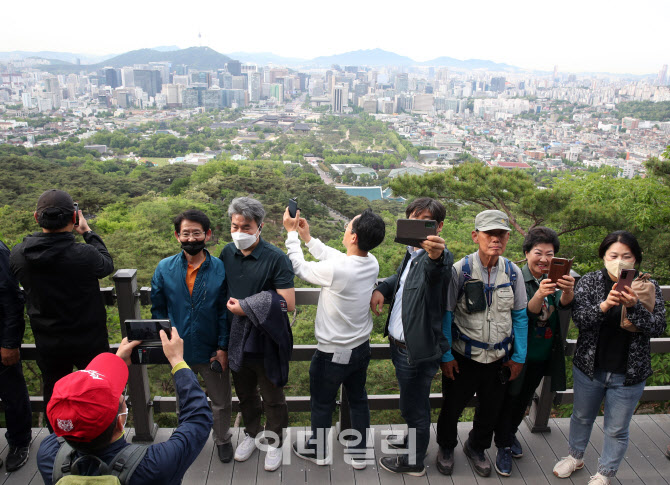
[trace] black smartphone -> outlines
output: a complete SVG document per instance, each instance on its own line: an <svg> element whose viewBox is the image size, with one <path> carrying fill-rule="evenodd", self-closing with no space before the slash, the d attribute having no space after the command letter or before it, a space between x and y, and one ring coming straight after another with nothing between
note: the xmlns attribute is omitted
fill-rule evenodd
<svg viewBox="0 0 670 485"><path fill-rule="evenodd" d="M415 247L419 247L422 241L426 240L428 235L437 235L437 222L434 220L412 219L399 219L397 222L397 231L394 241L403 244Z"/></svg>
<svg viewBox="0 0 670 485"><path fill-rule="evenodd" d="M76 228L79 224L79 207L77 202L74 202L74 209L76 218L75 221L75 226Z"/></svg>
<svg viewBox="0 0 670 485"><path fill-rule="evenodd" d="M215 360L210 363L210 369L215 372L219 373L223 373L223 368L218 360ZM211 357L216 357L217 353L216 351L211 354Z"/></svg>
<svg viewBox="0 0 670 485"><path fill-rule="evenodd" d="M614 288L617 291L621 292L625 291L625 285L630 287L634 279L635 275L635 269L622 269L617 282Z"/></svg>
<svg viewBox="0 0 670 485"><path fill-rule="evenodd" d="M159 333L161 329L165 331L168 337L171 338L171 324L170 320L159 320L150 319L146 320L126 320L126 335L129 341L141 340L143 346L150 345L162 345Z"/></svg>
<svg viewBox="0 0 670 485"><path fill-rule="evenodd" d="M289 199L288 206L289 214L291 218L295 218L296 216L297 210L299 209L297 203L297 197L296 197Z"/></svg>

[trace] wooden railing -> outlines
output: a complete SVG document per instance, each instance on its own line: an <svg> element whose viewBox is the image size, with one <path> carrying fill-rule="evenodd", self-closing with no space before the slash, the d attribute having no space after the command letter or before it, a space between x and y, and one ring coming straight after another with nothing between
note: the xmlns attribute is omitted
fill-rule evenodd
<svg viewBox="0 0 670 485"><path fill-rule="evenodd" d="M135 434L133 440L141 442L152 442L158 428L154 420L154 412L176 412L176 397L170 396L151 396L146 366L132 365L130 369L128 388L133 411ZM147 287L137 288L137 269L121 269L114 276L115 287L100 288L106 305L118 305L120 323L130 319L140 319L140 305L149 305L151 289ZM525 419L532 432L550 431L548 424L553 403L571 403L573 398L572 390L556 393L551 393L549 378L545 378L537 389L530 413ZM399 394L376 395L368 394L370 410L398 409L399 401ZM320 293L320 288L296 288L296 305L317 305ZM670 399L670 386L646 386L641 401L658 401ZM350 428L349 408L346 393L342 387L339 402L339 416L338 429L343 430ZM310 396L286 396L289 412L306 412L310 410ZM310 361L317 345L294 345L291 361ZM371 360L389 360L391 356L389 344L371 344ZM670 353L670 338L652 339L651 346L651 353ZM21 351L21 360L36 360L37 354L34 344L23 344ZM30 396L33 412L43 412L43 396ZM440 408L442 400L441 393L430 393L431 408ZM569 339L566 343L566 355L573 355L576 341ZM569 325L569 316L562 316L561 323L565 336ZM670 300L670 286L662 287L665 300ZM233 398L233 411L239 411L239 404L237 398ZM476 406L476 398L470 402L469 406ZM121 332L125 337L125 326L121 325ZM114 350L119 344L111 346Z"/></svg>

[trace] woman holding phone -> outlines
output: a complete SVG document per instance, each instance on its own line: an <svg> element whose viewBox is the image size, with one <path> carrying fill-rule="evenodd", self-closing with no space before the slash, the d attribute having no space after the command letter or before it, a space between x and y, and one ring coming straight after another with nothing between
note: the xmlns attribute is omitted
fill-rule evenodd
<svg viewBox="0 0 670 485"><path fill-rule="evenodd" d="M607 235L599 247L599 257L603 259L604 268L584 275L576 288L573 311L573 321L580 331L573 361L574 400L569 433L569 455L561 459L554 467L553 473L560 478L567 478L574 471L583 467L583 455L588 444L594 421L604 400L604 441L597 472L589 481L589 485L608 485L615 475L627 449L630 421L644 389L646 379L652 374L650 348L650 338L662 336L666 326L664 301L659 285L653 280L640 277L617 292L616 284L622 269L632 269L642 261L642 251L636 238L627 231L616 231Z"/></svg>
<svg viewBox="0 0 670 485"><path fill-rule="evenodd" d="M515 434L525 415L525 411L536 389L544 376L551 376L551 391L561 391L566 389L565 355L564 350L565 337L562 335L558 311L569 311L573 302L575 280L572 276L566 275L553 282L546 277L550 270L552 260L559 249L560 245L557 233L551 229L544 227L534 227L527 234L522 246L527 263L522 269L527 299L528 332L526 364L518 378L508 384L504 402L495 430L495 444L498 449L495 466L497 473L503 476L510 476L512 469L512 457L519 458L523 455L523 450Z"/></svg>

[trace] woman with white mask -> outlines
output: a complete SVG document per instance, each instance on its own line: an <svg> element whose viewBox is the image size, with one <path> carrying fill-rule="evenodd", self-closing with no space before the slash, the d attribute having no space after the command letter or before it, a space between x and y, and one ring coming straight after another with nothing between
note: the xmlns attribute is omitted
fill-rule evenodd
<svg viewBox="0 0 670 485"><path fill-rule="evenodd" d="M606 236L599 248L599 257L603 259L604 268L584 275L576 286L572 318L579 332L573 363L574 401L569 434L569 455L558 462L552 470L557 477L566 478L574 471L583 467L583 455L588 444L594 422L604 400L604 441L597 472L589 481L589 485L608 485L615 475L627 449L630 423L637 404L642 395L646 380L651 374L650 338L662 336L666 326L664 302L659 284L636 271L636 279L618 292L616 283L623 269L632 269L642 261L642 251L636 238L627 231L615 231Z"/></svg>

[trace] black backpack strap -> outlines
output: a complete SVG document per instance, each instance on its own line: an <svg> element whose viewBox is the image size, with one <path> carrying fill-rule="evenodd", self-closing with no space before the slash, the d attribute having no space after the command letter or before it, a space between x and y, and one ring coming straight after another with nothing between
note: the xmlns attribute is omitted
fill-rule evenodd
<svg viewBox="0 0 670 485"><path fill-rule="evenodd" d="M70 475L74 456L76 452L62 437L56 438L60 444L60 448L59 448L54 461L52 473L52 483L56 483L65 476Z"/></svg>
<svg viewBox="0 0 670 485"><path fill-rule="evenodd" d="M130 444L122 449L113 459L110 465L110 473L118 478L122 485L126 485L137 467L144 457L148 449L148 445L136 444Z"/></svg>

